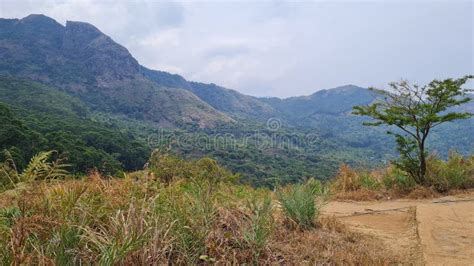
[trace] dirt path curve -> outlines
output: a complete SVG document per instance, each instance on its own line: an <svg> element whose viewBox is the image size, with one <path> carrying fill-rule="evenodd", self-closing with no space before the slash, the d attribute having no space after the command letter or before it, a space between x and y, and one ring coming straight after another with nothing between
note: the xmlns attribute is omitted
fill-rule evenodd
<svg viewBox="0 0 474 266"><path fill-rule="evenodd" d="M474 193L452 196L430 200L398 200L374 202L364 202L338 201L330 202L324 210L323 215L334 216L347 225L349 229L375 237L381 240L390 251L398 255L403 264L420 265L474 265Z"/></svg>

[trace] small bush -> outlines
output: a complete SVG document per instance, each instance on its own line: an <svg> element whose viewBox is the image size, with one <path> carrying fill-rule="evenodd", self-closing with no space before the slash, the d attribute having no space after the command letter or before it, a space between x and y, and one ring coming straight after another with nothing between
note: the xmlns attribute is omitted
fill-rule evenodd
<svg viewBox="0 0 474 266"><path fill-rule="evenodd" d="M187 172L186 161L183 160L175 156L163 153L159 150L154 150L147 164L150 171L159 180L164 183L170 183L173 179L180 178L185 178L189 177L189 173Z"/></svg>
<svg viewBox="0 0 474 266"><path fill-rule="evenodd" d="M381 186L381 182L371 173L365 171L363 172L358 172L354 170L349 166L345 164L342 164L335 178L334 187L336 191L341 192L347 192L356 191L361 189L370 190L378 190Z"/></svg>
<svg viewBox="0 0 474 266"><path fill-rule="evenodd" d="M232 182L237 180L239 176L232 173L218 164L217 161L210 158L202 158L198 160L189 160L187 161L170 154L161 152L160 150L155 150L152 154L148 163L148 168L153 175L159 180L164 183L169 183L175 179L205 179L214 183L223 182Z"/></svg>
<svg viewBox="0 0 474 266"><path fill-rule="evenodd" d="M362 189L363 188L369 190L376 190L380 188L381 187L381 183L371 175L369 174L371 173L364 173L359 176L358 183Z"/></svg>
<svg viewBox="0 0 474 266"><path fill-rule="evenodd" d="M445 192L452 189L465 189L474 187L474 156L464 158L457 153L451 152L447 161L444 161L433 155L427 158L427 170L426 177L428 185L432 186L439 192Z"/></svg>
<svg viewBox="0 0 474 266"><path fill-rule="evenodd" d="M415 181L412 177L405 173L401 170L395 167L389 166L382 180L382 182L384 186L387 190L395 190L401 192L406 193L410 191L416 186L416 182Z"/></svg>
<svg viewBox="0 0 474 266"><path fill-rule="evenodd" d="M311 179L302 184L294 184L281 188L277 192L277 197L288 220L302 229L306 229L314 227L316 218L319 216L320 209L326 201L327 197L327 193L319 183L319 182L313 179Z"/></svg>

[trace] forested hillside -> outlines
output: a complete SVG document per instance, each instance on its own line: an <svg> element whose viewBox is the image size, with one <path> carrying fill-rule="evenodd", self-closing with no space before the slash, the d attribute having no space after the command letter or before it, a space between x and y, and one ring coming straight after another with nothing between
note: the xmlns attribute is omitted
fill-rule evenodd
<svg viewBox="0 0 474 266"><path fill-rule="evenodd" d="M85 172L96 167L104 173L109 174L115 173L120 170L132 170L141 169L145 163L150 149L144 141L139 141L128 132L116 127L111 127L91 120L91 112L82 102L62 92L34 82L12 78L0 77L0 102L1 106L0 113L2 124L0 139L0 150L7 149L12 152L20 167L24 166L33 155L43 150L56 150L68 157L72 165L73 172Z"/></svg>

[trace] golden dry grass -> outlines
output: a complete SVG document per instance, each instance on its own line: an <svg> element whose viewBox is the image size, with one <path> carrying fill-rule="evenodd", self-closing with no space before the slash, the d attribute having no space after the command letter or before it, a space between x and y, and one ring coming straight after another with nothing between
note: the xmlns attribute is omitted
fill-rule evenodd
<svg viewBox="0 0 474 266"><path fill-rule="evenodd" d="M364 170L354 170L350 166L343 164L334 178L331 185L334 200L349 200L362 201L379 200L399 198L424 199L438 197L441 195L447 195L461 193L474 187L474 156L463 157L456 153L452 152L449 156L448 160L444 161L433 155L429 156L427 160L427 167L426 182L422 184L416 184L414 180L404 172L390 164L384 168L370 171Z"/></svg>
<svg viewBox="0 0 474 266"><path fill-rule="evenodd" d="M37 264L50 265L74 261L89 264L103 263L108 264L187 264L191 263L206 264L300 264L304 263L319 264L382 264L397 263L396 258L375 239L351 232L333 218L320 219L315 228L308 230L297 230L287 226L272 191L225 183L209 189L206 182L194 184L190 181L178 180L166 185L140 178L106 179L96 173L92 173L83 180L53 181L36 181L17 193L8 192L0 194L1 207L18 209L20 215L11 219L12 225L0 234L0 242L12 264ZM270 234L261 242L256 242L259 236L248 238L256 222L256 211L266 197L273 198L270 219L259 230ZM255 199L257 207L248 205L249 199Z"/></svg>

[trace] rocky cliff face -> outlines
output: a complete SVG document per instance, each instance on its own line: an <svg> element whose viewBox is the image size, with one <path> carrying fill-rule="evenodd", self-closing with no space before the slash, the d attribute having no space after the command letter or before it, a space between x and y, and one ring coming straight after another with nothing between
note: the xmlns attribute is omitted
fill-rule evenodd
<svg viewBox="0 0 474 266"><path fill-rule="evenodd" d="M133 78L139 74L139 65L126 48L116 43L109 37L102 33L96 28L89 24L81 22L76 22L68 21L66 24L62 47L63 53L74 61L82 64L85 70L89 71L98 78L99 85L106 85L108 81L113 81L119 79Z"/></svg>

